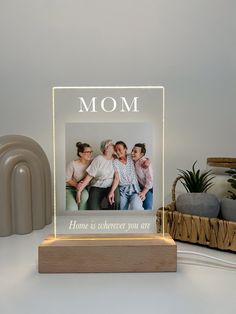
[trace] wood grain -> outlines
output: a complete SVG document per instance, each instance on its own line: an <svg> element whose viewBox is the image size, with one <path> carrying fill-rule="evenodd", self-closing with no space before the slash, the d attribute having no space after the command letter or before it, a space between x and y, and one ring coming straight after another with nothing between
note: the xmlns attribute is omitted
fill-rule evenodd
<svg viewBox="0 0 236 314"><path fill-rule="evenodd" d="M208 157L207 159L207 163L209 166L216 167L231 168L235 168L236 166L236 158L234 157Z"/></svg>
<svg viewBox="0 0 236 314"><path fill-rule="evenodd" d="M55 239L52 235L45 239L39 247L39 273L56 273L99 272L162 272L167 271L171 272L176 271L177 263L177 251L175 243L169 234L165 234L164 239L161 234L99 234L93 235L60 235Z"/></svg>

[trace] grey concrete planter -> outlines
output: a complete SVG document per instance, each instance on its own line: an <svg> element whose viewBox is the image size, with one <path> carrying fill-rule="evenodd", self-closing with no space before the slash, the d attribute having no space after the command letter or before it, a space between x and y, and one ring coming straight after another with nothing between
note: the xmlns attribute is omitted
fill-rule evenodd
<svg viewBox="0 0 236 314"><path fill-rule="evenodd" d="M207 193L185 193L178 196L176 202L176 210L182 213L187 214L212 218L216 218L218 216L220 209L220 204L218 200L215 195Z"/></svg>
<svg viewBox="0 0 236 314"><path fill-rule="evenodd" d="M236 221L236 200L231 199L227 198L223 198L221 202L221 214L223 219L225 220L232 221Z"/></svg>

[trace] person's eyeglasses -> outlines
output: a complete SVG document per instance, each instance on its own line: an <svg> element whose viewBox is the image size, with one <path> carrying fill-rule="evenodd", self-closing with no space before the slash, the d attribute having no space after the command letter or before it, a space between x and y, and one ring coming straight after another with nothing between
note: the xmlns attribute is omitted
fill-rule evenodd
<svg viewBox="0 0 236 314"><path fill-rule="evenodd" d="M86 151L82 153L86 154L92 154L94 152L92 151Z"/></svg>

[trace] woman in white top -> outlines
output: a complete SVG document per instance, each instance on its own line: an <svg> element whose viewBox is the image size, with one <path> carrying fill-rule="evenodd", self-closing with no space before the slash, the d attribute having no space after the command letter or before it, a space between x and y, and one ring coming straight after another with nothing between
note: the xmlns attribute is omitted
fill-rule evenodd
<svg viewBox="0 0 236 314"><path fill-rule="evenodd" d="M138 143L136 144L135 144L132 150L131 155L135 165L135 168L138 180L141 190L142 191L138 194L143 201L143 206L145 210L150 209L152 209L153 205L153 174L152 167L150 161L148 167L144 167L142 166L145 160L147 160L145 157L146 152L146 148L144 143Z"/></svg>
<svg viewBox="0 0 236 314"><path fill-rule="evenodd" d="M86 170L90 164L92 159L92 150L89 144L85 143L78 142L76 145L77 149L77 155L79 158L70 162L67 166L66 173L66 210L83 210L87 209L87 203L89 195L87 189L84 189L83 193L80 196L80 202L78 203L76 198L77 196L77 191L79 187L82 183L84 178L86 175Z"/></svg>
<svg viewBox="0 0 236 314"><path fill-rule="evenodd" d="M110 191L114 176L113 159L114 149L114 145L111 140L107 140L102 142L100 147L103 154L95 157L91 164L86 170L87 175L80 186L78 190L77 197L79 203L81 199L80 193L81 194L86 186L90 183L89 197L88 202L88 209L93 210L98 210L103 208L101 204L104 198L108 198L107 197ZM108 203L108 209L119 209L119 189L117 188L114 192L114 201L112 204Z"/></svg>

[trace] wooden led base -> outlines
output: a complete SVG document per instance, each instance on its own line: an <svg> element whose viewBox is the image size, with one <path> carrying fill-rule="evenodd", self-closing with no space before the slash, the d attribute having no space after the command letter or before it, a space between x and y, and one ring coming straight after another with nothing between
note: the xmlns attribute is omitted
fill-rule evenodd
<svg viewBox="0 0 236 314"><path fill-rule="evenodd" d="M172 272L176 271L177 259L177 249L174 240L167 233L163 238L162 234L92 234L80 235L57 235L57 238L50 236L42 242L39 248L39 273L75 273L79 272L83 273L92 272L90 273L105 272Z"/></svg>

